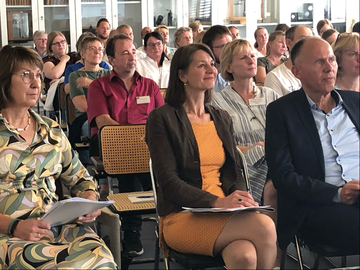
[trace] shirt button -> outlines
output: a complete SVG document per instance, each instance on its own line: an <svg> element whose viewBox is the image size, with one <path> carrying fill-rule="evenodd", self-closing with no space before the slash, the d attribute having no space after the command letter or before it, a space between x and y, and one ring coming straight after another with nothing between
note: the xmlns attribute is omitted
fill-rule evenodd
<svg viewBox="0 0 360 270"><path fill-rule="evenodd" d="M198 161L194 161L194 164L198 164Z"/></svg>
<svg viewBox="0 0 360 270"><path fill-rule="evenodd" d="M333 132L333 129L330 129L331 132Z"/></svg>

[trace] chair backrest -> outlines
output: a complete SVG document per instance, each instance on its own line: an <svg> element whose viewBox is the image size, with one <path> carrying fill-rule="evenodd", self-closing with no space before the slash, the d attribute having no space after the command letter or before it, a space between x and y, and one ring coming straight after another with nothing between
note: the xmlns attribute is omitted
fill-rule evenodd
<svg viewBox="0 0 360 270"><path fill-rule="evenodd" d="M59 93L59 104L60 110L63 110L66 106L66 98L67 94L65 92L64 87L64 83L62 82L63 83L59 83L58 87Z"/></svg>
<svg viewBox="0 0 360 270"><path fill-rule="evenodd" d="M72 101L69 94L66 97L66 111L68 124L71 125L74 120L76 117L76 113L75 106Z"/></svg>
<svg viewBox="0 0 360 270"><path fill-rule="evenodd" d="M105 172L111 175L117 174L140 173L145 173L150 171L149 164L150 155L145 140L145 124L138 125L118 125L104 126L99 130L100 156L103 163Z"/></svg>

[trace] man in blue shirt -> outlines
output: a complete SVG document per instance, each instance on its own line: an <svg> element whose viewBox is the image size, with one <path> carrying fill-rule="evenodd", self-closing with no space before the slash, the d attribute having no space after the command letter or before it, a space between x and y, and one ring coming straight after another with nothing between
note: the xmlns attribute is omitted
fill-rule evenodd
<svg viewBox="0 0 360 270"><path fill-rule="evenodd" d="M316 37L306 37L295 44L291 52L292 72L302 83L303 88L269 104L267 110L265 147L270 176L278 192L278 239L280 248L284 249L292 241L295 234L299 232L304 240L309 239L313 242L330 246L343 251L348 254L359 254L359 170L359 143L360 93L351 91L335 91L334 87L337 73L337 63L331 47L326 41Z"/></svg>

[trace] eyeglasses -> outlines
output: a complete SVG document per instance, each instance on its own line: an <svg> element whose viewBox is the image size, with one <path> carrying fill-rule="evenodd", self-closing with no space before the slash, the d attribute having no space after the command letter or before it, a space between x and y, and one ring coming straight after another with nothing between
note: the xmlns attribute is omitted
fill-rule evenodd
<svg viewBox="0 0 360 270"><path fill-rule="evenodd" d="M88 49L96 53L96 52L100 53L104 53L105 52L105 48L99 47L98 48L94 46L90 46L86 49Z"/></svg>
<svg viewBox="0 0 360 270"><path fill-rule="evenodd" d="M159 42L153 43L149 43L147 46L154 48L155 46L159 47L163 44L162 43L160 40Z"/></svg>
<svg viewBox="0 0 360 270"><path fill-rule="evenodd" d="M55 45L60 46L65 44L66 42L66 40L61 40L60 42L52 43L52 45Z"/></svg>
<svg viewBox="0 0 360 270"><path fill-rule="evenodd" d="M335 42L335 46L336 45L338 41L342 38L347 38L353 34L351 33L343 32L345 33L338 34L337 38Z"/></svg>
<svg viewBox="0 0 360 270"><path fill-rule="evenodd" d="M14 75L21 76L22 79L24 83L31 83L34 79L35 76L38 82L39 81L43 82L44 79L43 74L43 73L38 72L40 73L34 74L33 72L29 71L24 71L23 73L19 74L13 73Z"/></svg>
<svg viewBox="0 0 360 270"><path fill-rule="evenodd" d="M38 41L47 42L47 39L37 39ZM53 45L55 45L54 43Z"/></svg>

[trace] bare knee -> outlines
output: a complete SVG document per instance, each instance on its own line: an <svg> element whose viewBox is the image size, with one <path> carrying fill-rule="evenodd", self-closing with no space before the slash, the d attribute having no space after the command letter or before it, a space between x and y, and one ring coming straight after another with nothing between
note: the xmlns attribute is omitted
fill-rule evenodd
<svg viewBox="0 0 360 270"><path fill-rule="evenodd" d="M276 244L276 229L275 225L273 221L269 216L263 214L259 214L257 215L258 223L258 236L267 244Z"/></svg>
<svg viewBox="0 0 360 270"><path fill-rule="evenodd" d="M257 255L255 247L251 242L244 240L239 240L232 242L222 250L222 255L227 268L228 269L256 269L257 263Z"/></svg>

